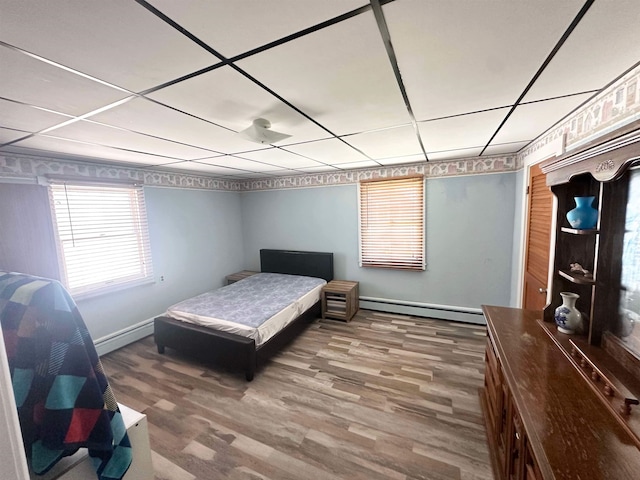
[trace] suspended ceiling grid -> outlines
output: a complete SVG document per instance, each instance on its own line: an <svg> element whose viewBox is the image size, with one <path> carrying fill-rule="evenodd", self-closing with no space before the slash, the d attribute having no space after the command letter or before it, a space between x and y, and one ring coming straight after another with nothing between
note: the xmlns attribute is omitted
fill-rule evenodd
<svg viewBox="0 0 640 480"><path fill-rule="evenodd" d="M290 0L149 0L69 0L53 2L36 0L0 0L0 151L33 154L242 179L515 153L638 63L640 59L640 2L633 0L538 0L534 1L490 0L400 0L390 1L334 0L312 1ZM275 130L292 136L273 145L255 144L236 135L256 118L267 118Z"/></svg>

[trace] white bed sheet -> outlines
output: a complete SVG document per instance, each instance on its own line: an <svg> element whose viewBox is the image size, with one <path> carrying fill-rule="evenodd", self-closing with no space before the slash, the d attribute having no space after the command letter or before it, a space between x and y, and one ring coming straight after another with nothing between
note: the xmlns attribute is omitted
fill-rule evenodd
<svg viewBox="0 0 640 480"><path fill-rule="evenodd" d="M256 343L256 346L260 346L284 328L301 314L319 301L321 292L324 285L319 285L293 303L283 309L256 328L225 320L184 312L170 308L166 311L170 317L185 322L254 339Z"/></svg>

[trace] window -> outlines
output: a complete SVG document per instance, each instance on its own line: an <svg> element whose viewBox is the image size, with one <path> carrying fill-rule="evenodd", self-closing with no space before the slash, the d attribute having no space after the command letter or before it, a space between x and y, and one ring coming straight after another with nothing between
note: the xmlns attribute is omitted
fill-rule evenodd
<svg viewBox="0 0 640 480"><path fill-rule="evenodd" d="M404 177L395 179L360 182L359 187L360 250L360 266L418 270L425 270L424 253L424 177Z"/></svg>
<svg viewBox="0 0 640 480"><path fill-rule="evenodd" d="M102 292L149 281L152 277L151 257L143 190L141 186L122 184L75 183L68 181L51 181L50 196L57 239L58 253L62 281L73 295Z"/></svg>

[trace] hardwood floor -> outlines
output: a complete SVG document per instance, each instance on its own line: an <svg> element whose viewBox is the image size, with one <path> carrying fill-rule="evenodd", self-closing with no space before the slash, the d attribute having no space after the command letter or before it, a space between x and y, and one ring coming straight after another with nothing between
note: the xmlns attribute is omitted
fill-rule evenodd
<svg viewBox="0 0 640 480"><path fill-rule="evenodd" d="M331 320L316 320L293 342L259 369L253 382L247 383L242 372L231 372L205 365L168 348L164 356L157 353L151 337L101 357L118 401L147 414L155 477L162 480L225 479L313 480L318 479L399 479L478 480L493 479L477 391L483 382L485 327L361 310L350 323Z"/></svg>

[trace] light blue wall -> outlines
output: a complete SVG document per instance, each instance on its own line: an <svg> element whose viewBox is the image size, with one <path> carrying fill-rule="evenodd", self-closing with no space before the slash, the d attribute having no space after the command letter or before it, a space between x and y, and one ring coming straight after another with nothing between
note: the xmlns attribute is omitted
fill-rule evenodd
<svg viewBox="0 0 640 480"><path fill-rule="evenodd" d="M169 305L206 291L222 286L225 275L243 269L243 258L241 228L241 206L239 193L200 190L145 187L145 199L148 217L155 283L78 301L78 307L94 340L163 313Z"/></svg>
<svg viewBox="0 0 640 480"><path fill-rule="evenodd" d="M334 252L335 278L359 281L361 296L446 305L478 308L482 304L509 305L511 294L512 257L516 177L513 173L430 179L426 181L426 218L427 270L422 273L358 267L357 185L249 192L241 193L242 215L242 234L244 241L245 268L259 269L259 249L268 248L325 251Z"/></svg>
<svg viewBox="0 0 640 480"><path fill-rule="evenodd" d="M353 185L240 193L146 187L145 192L154 265L155 283L79 301L78 305L94 340L163 313L168 305L223 285L225 275L246 268L259 270L259 249L268 248L325 251L334 252L336 278L359 280L361 295L395 300L477 308L483 303L510 305L514 295L514 244L518 239L514 231L519 229L517 193L522 180L520 173L499 174L432 179L426 181L427 271L409 272L379 269L363 269L358 266L357 187Z"/></svg>
<svg viewBox="0 0 640 480"><path fill-rule="evenodd" d="M360 269L357 264L358 246L356 185L340 186L300 189L273 190L258 192L243 192L241 197L243 216L242 229L244 244L245 266L258 271L260 266L259 249L264 248L334 252L335 278L356 279Z"/></svg>

